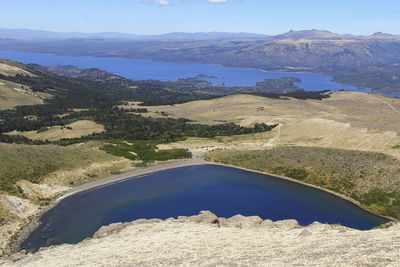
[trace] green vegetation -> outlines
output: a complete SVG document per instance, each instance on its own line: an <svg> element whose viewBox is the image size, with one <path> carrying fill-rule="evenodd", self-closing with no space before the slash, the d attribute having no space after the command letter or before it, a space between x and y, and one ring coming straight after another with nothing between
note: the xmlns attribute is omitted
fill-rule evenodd
<svg viewBox="0 0 400 267"><path fill-rule="evenodd" d="M119 141L111 141L112 144L108 144L102 147L101 149L113 155L117 156L121 156L131 160L141 160L145 164L152 161L163 161L173 159L190 158L191 154L184 149L157 150L156 144L152 144L147 142L139 141L132 141L132 143Z"/></svg>
<svg viewBox="0 0 400 267"><path fill-rule="evenodd" d="M22 196L22 190L14 184L19 180L26 180L35 183L40 183L46 175L58 170L68 170L89 165L95 162L103 162L115 159L106 153L96 150L92 150L82 147L65 147L53 145L40 145L8 144L0 143L0 191L8 192L17 195Z"/></svg>
<svg viewBox="0 0 400 267"><path fill-rule="evenodd" d="M400 64L385 64L387 65L369 66L364 66L350 67L330 70L324 71L328 74L332 76L334 81L344 84L349 84L354 85L360 88L369 88L376 92L380 92L389 94L393 94L400 95Z"/></svg>
<svg viewBox="0 0 400 267"><path fill-rule="evenodd" d="M47 100L45 105L19 106L12 110L5 110L0 112L0 134L13 131L42 131L48 127L59 125L64 126L78 120L92 120L105 126L105 132L85 138L85 140L92 139L109 139L158 140L163 143L181 139L186 136L212 137L218 135L231 135L251 133L270 130L275 126L259 125L253 129L243 127L233 124L227 124L215 126L209 126L187 123L191 121L183 119L174 120L166 118L160 119L146 118L115 107L125 101L139 101L163 104L178 103L198 99L209 99L203 92L200 98L195 97L198 93L187 91L190 97L186 98L184 92L179 92L166 87L164 83L156 81L137 82L97 70L90 74L86 79L64 77L49 72L43 67L31 65L24 67L36 76L19 75L9 76L0 75L1 79L17 82L29 86L32 90L52 94L53 98ZM0 140L20 143L28 140L21 138L19 140L2 137ZM85 111L69 113L73 109L85 109ZM147 109L136 109L135 112L145 112ZM99 75L106 80L99 79ZM35 117L34 121L29 117Z"/></svg>
<svg viewBox="0 0 400 267"><path fill-rule="evenodd" d="M0 203L0 226L1 226L8 223L13 222L15 223L18 219L18 217L7 209L7 208L4 207L2 203Z"/></svg>
<svg viewBox="0 0 400 267"><path fill-rule="evenodd" d="M400 162L396 159L383 153L355 151L323 148L301 147L279 147L270 150L254 151L219 151L211 152L208 156L212 161L285 176L310 184L316 185L350 197L360 202L362 206L370 211L400 219L400 170Z"/></svg>
<svg viewBox="0 0 400 267"><path fill-rule="evenodd" d="M290 97L302 100L312 99L317 100L323 100L321 99L329 98L331 94L331 92L327 90L323 91L313 91L297 90L297 91L282 93L252 93L252 94L265 97L272 98L287 99L287 97Z"/></svg>

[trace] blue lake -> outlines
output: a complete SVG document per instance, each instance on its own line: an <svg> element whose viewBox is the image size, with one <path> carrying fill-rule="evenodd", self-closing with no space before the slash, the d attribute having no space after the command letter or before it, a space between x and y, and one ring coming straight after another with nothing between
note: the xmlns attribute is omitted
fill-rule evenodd
<svg viewBox="0 0 400 267"><path fill-rule="evenodd" d="M65 65L72 65L81 68L98 68L128 78L136 80L145 80L152 79L164 81L171 80L175 80L179 78L185 78L194 77L200 74L218 77L215 79L205 79L215 84L225 84L225 86L253 86L257 82L267 79L274 79L284 77L295 77L299 78L303 81L298 84L299 87L309 91L329 90L334 91L343 89L348 90L369 92L372 90L366 89L358 89L354 86L342 85L331 81L331 77L318 74L308 73L297 73L267 72L256 69L234 68L229 68L218 65L159 62L147 60L142 60L119 58L114 58L63 56L59 56L48 54L43 54L0 51L0 57L17 61L27 64L32 63L48 66Z"/></svg>
<svg viewBox="0 0 400 267"><path fill-rule="evenodd" d="M177 168L145 175L137 179L130 179L76 194L61 201L57 206L46 213L41 219L42 223L21 246L27 250L36 250L40 247L64 243L75 243L92 236L99 227L116 222L124 222L142 218L159 218L164 219L172 217L196 215L202 210L209 210L220 217L228 217L238 214L249 216L257 215L264 219L280 220L285 219L297 219L301 225L307 225L317 221L322 223L339 224L363 230L370 229L386 222L386 219L376 216L360 208L356 205L326 192L289 181L257 173L250 172L228 167L207 164L203 165Z"/></svg>

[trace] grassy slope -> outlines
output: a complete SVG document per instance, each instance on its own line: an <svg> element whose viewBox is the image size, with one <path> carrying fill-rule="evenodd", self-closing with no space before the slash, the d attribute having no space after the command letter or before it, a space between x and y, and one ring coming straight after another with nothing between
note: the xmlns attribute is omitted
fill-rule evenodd
<svg viewBox="0 0 400 267"><path fill-rule="evenodd" d="M102 162L114 160L116 158L102 151L94 150L90 150L84 147L65 147L53 145L40 145L42 146L8 144L0 143L0 190L16 194L20 193L15 183L19 180L23 179L35 183L40 183L46 175L59 170L67 170L87 166L95 162Z"/></svg>
<svg viewBox="0 0 400 267"><path fill-rule="evenodd" d="M374 212L384 215L388 215L396 218L400 218L400 162L396 159L392 157L381 153L367 152L321 148L301 147L280 147L269 150L251 151L217 151L213 152L208 155L212 161L228 164L285 176L334 191L350 197L360 202L362 206Z"/></svg>
<svg viewBox="0 0 400 267"><path fill-rule="evenodd" d="M89 135L93 133L101 133L104 129L103 125L95 123L94 121L86 120L79 120L65 126L58 126L48 127L46 131L28 131L22 132L14 131L7 134L14 135L22 135L30 139L35 140L44 140L55 141L59 140L63 138L80 138L78 137Z"/></svg>
<svg viewBox="0 0 400 267"><path fill-rule="evenodd" d="M26 86L20 84L7 81L0 79L0 110L9 109L19 105L27 105L42 104L43 102L42 98L38 94L34 93Z"/></svg>
<svg viewBox="0 0 400 267"><path fill-rule="evenodd" d="M20 84L0 79L0 110L12 108L19 105L30 105L39 104L43 103L40 93L33 93L28 86L24 86ZM16 62L0 59L0 74L7 76L14 76L17 74L32 76L35 76L29 72L23 69L23 65Z"/></svg>

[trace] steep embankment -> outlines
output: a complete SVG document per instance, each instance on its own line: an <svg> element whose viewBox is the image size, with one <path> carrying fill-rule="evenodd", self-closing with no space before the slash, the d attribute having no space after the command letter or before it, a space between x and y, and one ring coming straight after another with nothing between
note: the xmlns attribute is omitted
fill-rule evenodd
<svg viewBox="0 0 400 267"><path fill-rule="evenodd" d="M80 144L64 147L52 145L45 145L39 146L18 144L8 144L0 143L0 255L2 255L5 248L13 236L21 227L29 222L32 216L38 213L42 208L50 203L52 199L62 192L68 190L71 186L81 184L132 168L129 160L113 156L101 151L92 143Z"/></svg>
<svg viewBox="0 0 400 267"><path fill-rule="evenodd" d="M164 220L138 220L130 223L116 224L101 228L95 233L94 238L85 240L78 244L72 245L67 244L40 250L36 253L27 255L23 252L15 255L5 262L4 266L108 266L112 265L167 266L230 266L234 265L249 266L297 266L301 265L310 266L357 266L364 265L377 266L398 265L400 256L400 228L398 223L386 229L379 229L368 231L360 231L338 226L333 226L316 223L306 227L298 227L293 220L274 222L269 220L263 221L258 217L245 217L238 215L228 219L218 218L210 212L204 212L197 216Z"/></svg>

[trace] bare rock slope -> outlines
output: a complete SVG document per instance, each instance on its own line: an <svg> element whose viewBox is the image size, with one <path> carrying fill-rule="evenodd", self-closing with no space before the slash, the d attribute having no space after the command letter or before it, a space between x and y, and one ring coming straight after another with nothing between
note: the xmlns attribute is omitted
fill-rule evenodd
<svg viewBox="0 0 400 267"><path fill-rule="evenodd" d="M290 220L275 222L268 220L263 220L256 216L248 217L237 215L227 219L219 218L210 212L203 211L198 216L173 218L164 221L156 219L113 224L100 228L92 238L75 245L66 244L41 250L37 253L25 255L24 253L15 254L2 266L131 266L230 266L234 265L247 266L361 266L400 266L400 224L396 223L389 228L366 231L360 231L339 226L334 226L315 223L305 227L298 226L296 221Z"/></svg>

